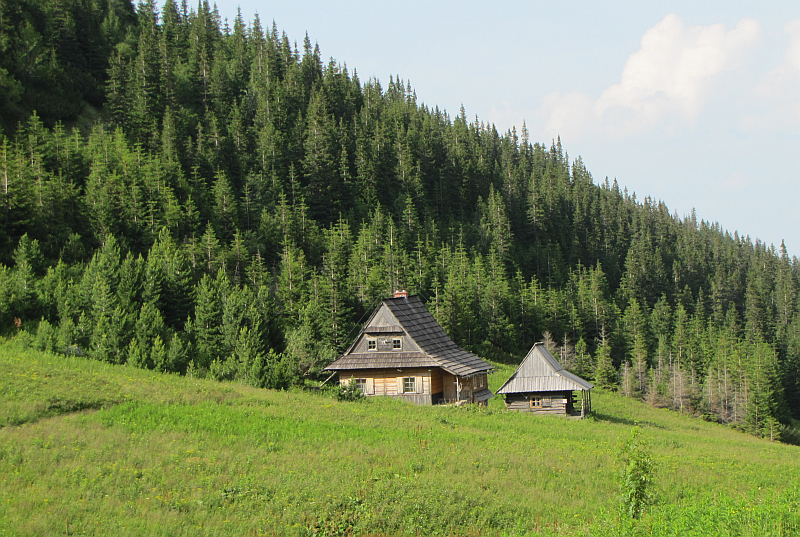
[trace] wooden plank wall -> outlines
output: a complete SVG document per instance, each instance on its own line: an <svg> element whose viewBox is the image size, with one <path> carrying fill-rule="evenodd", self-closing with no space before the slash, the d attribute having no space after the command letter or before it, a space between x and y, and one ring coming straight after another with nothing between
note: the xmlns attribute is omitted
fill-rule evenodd
<svg viewBox="0 0 800 537"><path fill-rule="evenodd" d="M418 395L411 395L405 394L401 396L405 401L419 405L429 405L433 404L432 396L428 394Z"/></svg>
<svg viewBox="0 0 800 537"><path fill-rule="evenodd" d="M440 369L415 368L413 369L403 369L399 371L395 369L361 370L352 370L345 372L340 372L340 384L348 384L351 379L363 378L367 379L368 395L383 396L398 396L411 397L417 395L429 395L441 393L442 389L442 379ZM403 379L407 377L416 377L417 394L403 394Z"/></svg>
<svg viewBox="0 0 800 537"><path fill-rule="evenodd" d="M438 394L443 392L443 388L442 371L439 369L432 369L431 374L430 380L431 384L430 393L433 394Z"/></svg>
<svg viewBox="0 0 800 537"><path fill-rule="evenodd" d="M488 379L486 373L482 373L469 378L460 378L458 384L461 389L460 395L457 392L456 377L450 373L442 372L442 391L445 402L450 403L461 400L472 402L474 392L488 387Z"/></svg>
<svg viewBox="0 0 800 537"><path fill-rule="evenodd" d="M401 397L417 404L436 404L440 402L450 403L459 399L456 389L455 376L438 368L405 368L401 370L391 369L349 370L340 372L340 384L346 385L353 379L366 378L367 396L384 396ZM479 385L481 390L487 386L485 373L479 381L475 382L471 379L460 379L459 383L461 388L460 399L471 403L474 391L473 384ZM409 377L416 377L417 392L413 394L403 392L403 379Z"/></svg>
<svg viewBox="0 0 800 537"><path fill-rule="evenodd" d="M518 393L516 394L506 394L506 408L509 410L539 414L548 414L567 415L568 394L558 393L552 394L528 394ZM542 397L542 407L531 407L529 398L534 395Z"/></svg>
<svg viewBox="0 0 800 537"><path fill-rule="evenodd" d="M443 398L447 401L451 401L456 400L457 396L456 391L455 379L454 375L446 372L442 372L443 394Z"/></svg>

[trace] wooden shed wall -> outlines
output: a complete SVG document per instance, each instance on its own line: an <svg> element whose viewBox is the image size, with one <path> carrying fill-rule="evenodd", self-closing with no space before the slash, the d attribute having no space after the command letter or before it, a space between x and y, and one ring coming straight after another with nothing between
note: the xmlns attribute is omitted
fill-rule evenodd
<svg viewBox="0 0 800 537"><path fill-rule="evenodd" d="M544 392L546 393L517 393L507 394L505 403L508 410L512 410L540 414L549 414L564 415L568 414L568 408L571 407L570 400L572 396L571 392L560 393ZM542 407L530 407L530 400L532 396L542 397Z"/></svg>

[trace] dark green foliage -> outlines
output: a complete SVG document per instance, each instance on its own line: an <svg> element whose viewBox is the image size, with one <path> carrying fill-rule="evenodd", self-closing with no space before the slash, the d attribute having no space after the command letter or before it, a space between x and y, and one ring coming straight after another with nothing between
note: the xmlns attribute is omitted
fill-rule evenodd
<svg viewBox="0 0 800 537"><path fill-rule="evenodd" d="M610 344L604 341L597 346L596 366L594 378L597 385L604 388L613 388L618 384L617 379L617 373L612 362Z"/></svg>
<svg viewBox="0 0 800 537"><path fill-rule="evenodd" d="M285 354L278 354L271 352L266 357L262 358L254 364L254 377L256 380L255 385L262 388L279 389L287 389L297 384L299 376L299 372L296 360L291 355Z"/></svg>
<svg viewBox="0 0 800 537"><path fill-rule="evenodd" d="M361 390L356 386L355 382L352 381L346 384L335 386L333 391L337 400L342 401L356 402L365 399L365 396Z"/></svg>
<svg viewBox="0 0 800 537"><path fill-rule="evenodd" d="M125 38L135 19L134 10L130 0L88 1L75 0L39 2L27 0L6 0L0 6L0 106L0 128L7 133L13 132L17 121L24 121L35 109L48 127L59 121L75 121L90 107L101 107L105 100L104 88L109 57L113 48Z"/></svg>
<svg viewBox="0 0 800 537"><path fill-rule="evenodd" d="M194 319L187 321L186 331L192 339L195 353L193 360L199 368L208 368L215 361L220 359L223 351L222 320L222 288L227 281L224 273L220 271L214 280L206 274L197 286Z"/></svg>
<svg viewBox="0 0 800 537"><path fill-rule="evenodd" d="M284 388L304 377L320 377L321 369L346 348L365 315L397 288L420 294L436 318L459 345L498 361L514 362L547 332L560 360L578 374L655 404L733 424L770 439L800 415L799 265L782 244L779 251L691 216L678 219L661 201L637 198L608 180L596 184L581 158L571 162L558 139L547 145L531 142L526 128L501 134L493 126L418 104L413 88L399 78L363 81L333 60L323 65L319 48L307 38L299 52L284 35L238 16L226 30L207 2L192 10L168 1L159 15L155 2L142 1L135 11L126 0L103 3L12 0L0 6L0 87L3 124L0 136L0 332L15 331L15 322L39 324L36 346L61 352L71 347L100 360ZM102 119L93 126L82 120L88 102Z"/></svg>

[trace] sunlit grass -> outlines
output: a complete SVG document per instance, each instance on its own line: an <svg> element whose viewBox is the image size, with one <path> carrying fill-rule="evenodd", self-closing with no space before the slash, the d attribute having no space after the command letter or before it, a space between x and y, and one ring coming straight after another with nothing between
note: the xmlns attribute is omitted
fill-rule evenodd
<svg viewBox="0 0 800 537"><path fill-rule="evenodd" d="M790 535L800 530L797 484L800 480L799 448L772 443L607 393L592 394L597 415L585 421L507 413L498 399L487 409L415 406L384 398L345 404L319 394L259 390L238 385L172 376L80 359L25 351L0 345L0 369L6 373L0 393L0 534L23 535L87 534L104 535L337 535L360 534L414 535L637 534L674 535ZM616 513L615 456L619 442L637 422L649 440L657 465L658 502L640 522L620 519ZM489 378L495 390L514 369L499 365L500 371ZM48 404L51 400L78 402L73 406Z"/></svg>

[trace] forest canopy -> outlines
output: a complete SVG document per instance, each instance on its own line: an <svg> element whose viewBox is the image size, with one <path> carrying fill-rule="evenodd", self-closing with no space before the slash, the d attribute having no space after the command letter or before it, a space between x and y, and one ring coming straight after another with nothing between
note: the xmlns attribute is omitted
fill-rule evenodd
<svg viewBox="0 0 800 537"><path fill-rule="evenodd" d="M279 388L316 376L351 342L365 315L396 288L419 294L446 331L460 345L488 359L513 363L536 341L543 340L569 369L599 384L660 405L734 425L756 434L791 439L791 418L800 418L800 316L797 309L798 263L785 250L730 233L695 216L671 214L664 202L632 195L608 179L596 182L579 156L572 161L559 141L533 143L525 126L503 133L460 110L456 116L420 102L410 84L397 77L364 80L334 59L326 61L307 35L299 47L273 24L266 28L258 18L225 20L204 1L198 5L112 0L7 0L0 9L0 331L27 333L32 345L55 352L83 353L98 360Z"/></svg>

